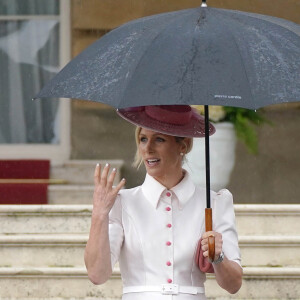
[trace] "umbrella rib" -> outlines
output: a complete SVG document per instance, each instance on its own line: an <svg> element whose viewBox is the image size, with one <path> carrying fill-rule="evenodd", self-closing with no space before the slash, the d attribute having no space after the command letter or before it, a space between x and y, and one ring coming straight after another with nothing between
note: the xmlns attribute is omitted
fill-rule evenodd
<svg viewBox="0 0 300 300"><path fill-rule="evenodd" d="M176 24L178 21L180 19L187 16L190 11L190 9L185 11L188 13L182 15L178 18L177 14L175 15L173 20L169 22L168 21L164 27L164 30L160 30L154 37L147 48L143 53L138 60L137 64L136 64L135 68L136 70L139 66L142 60L146 55L148 52L150 48L150 44L151 46L158 38L163 33L167 26L171 25L174 23ZM127 83L124 89L125 90L126 90L128 86L131 82L132 76L134 72L132 72L130 79L128 79ZM122 103L124 98L124 94L123 93L123 98L120 102L120 104Z"/></svg>
<svg viewBox="0 0 300 300"><path fill-rule="evenodd" d="M254 99L251 86L247 71L243 58L241 54L239 46L233 33L229 29L228 33L229 32L238 52L240 59L244 68L243 67L245 74L246 78L248 83L251 96L252 100ZM225 21L224 24L225 26L226 21L224 20ZM219 16L222 17L222 15Z"/></svg>
<svg viewBox="0 0 300 300"><path fill-rule="evenodd" d="M248 75L246 67L242 56L237 42L236 41L235 36L230 32L234 42L237 47L238 53L244 68L245 75L247 79L248 83L251 96L252 100L254 99L253 92L252 94L252 89Z"/></svg>
<svg viewBox="0 0 300 300"><path fill-rule="evenodd" d="M287 20L284 20L280 18L272 17L264 15L252 13L247 13L239 11L239 14L242 14L246 16L247 17L251 17L257 19L261 21L264 21L268 23L272 23L274 25L287 29L287 30L292 32L298 36L299 38L300 34L300 30L298 24L295 23ZM233 13L237 15L236 11L230 11ZM276 19L277 22L276 23L274 19Z"/></svg>
<svg viewBox="0 0 300 300"><path fill-rule="evenodd" d="M198 52L198 48L196 46L195 38L194 36L192 43L193 54L192 55L189 61L190 62L185 65L185 68L182 73L181 80L178 79L174 84L175 85L180 85L180 99L184 101L183 98L183 90L184 86L186 83L186 75L188 74L189 70L191 70L193 74L194 66L194 64L193 63L196 57ZM194 85L194 81L193 80L191 84ZM190 93L191 94L192 94L191 90ZM192 88L191 89L192 91Z"/></svg>
<svg viewBox="0 0 300 300"><path fill-rule="evenodd" d="M272 20L267 16L255 14L251 14L249 15L245 13L239 12L244 15L248 18L251 19L251 18L260 20L261 21L267 23L265 24L271 23L279 29L282 27L286 29L287 31L292 32L297 35L298 38L299 36L300 31L298 32L293 28L289 28L282 19L276 18L280 24L277 23ZM239 53L240 58L241 56L241 61L244 67L245 73L250 89L251 96L253 100L252 102L254 103L256 102L253 95L252 89L245 65L244 61L242 58L241 53L239 49L238 43L236 41L234 34L230 31L231 35ZM281 67L286 65L284 61L283 57L274 52L273 55L275 55L277 60L281 63ZM274 45L273 44L272 40L269 39L265 41L266 46L270 48L270 45ZM261 107L261 106L256 105L253 109L257 109ZM296 29L298 28L296 24L289 22L292 25L296 25L295 28ZM241 24L241 20L237 18L236 20ZM232 11L233 14L238 15L235 11ZM287 75L289 72L289 70L286 70ZM261 36L260 32L256 33ZM265 18L260 18L260 16L262 16Z"/></svg>

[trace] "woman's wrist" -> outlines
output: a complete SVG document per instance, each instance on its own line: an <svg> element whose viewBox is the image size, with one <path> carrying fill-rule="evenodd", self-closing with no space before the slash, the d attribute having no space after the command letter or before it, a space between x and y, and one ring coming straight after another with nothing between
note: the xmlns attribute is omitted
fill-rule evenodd
<svg viewBox="0 0 300 300"><path fill-rule="evenodd" d="M221 252L217 259L216 258L213 262L213 264L217 265L215 264L219 264L224 261L225 256L223 251L221 251Z"/></svg>
<svg viewBox="0 0 300 300"><path fill-rule="evenodd" d="M108 221L109 217L109 212L102 212L94 211L93 209L92 216L92 221L104 222Z"/></svg>

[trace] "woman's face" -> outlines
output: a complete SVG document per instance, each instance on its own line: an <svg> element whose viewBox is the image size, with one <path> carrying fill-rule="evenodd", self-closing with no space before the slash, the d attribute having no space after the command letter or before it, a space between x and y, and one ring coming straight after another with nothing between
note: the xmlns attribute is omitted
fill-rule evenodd
<svg viewBox="0 0 300 300"><path fill-rule="evenodd" d="M157 179L165 179L165 176L171 176L177 174L182 171L182 157L179 153L184 152L185 148L183 144L176 142L175 137L163 134L146 129L142 128L139 135L139 143L138 147L140 155L141 155L146 168L148 174Z"/></svg>

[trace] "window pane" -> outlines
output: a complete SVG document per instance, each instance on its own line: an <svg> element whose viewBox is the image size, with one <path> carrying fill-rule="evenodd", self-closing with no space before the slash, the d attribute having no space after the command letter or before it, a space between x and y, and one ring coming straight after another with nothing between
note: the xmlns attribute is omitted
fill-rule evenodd
<svg viewBox="0 0 300 300"><path fill-rule="evenodd" d="M59 64L59 22L55 20L40 21L34 20L29 21L1 21L0 24L0 96L0 143L59 143L59 138L56 133L58 124L56 123L59 102L54 100L41 100L31 101L32 97L37 93L46 82L58 72Z"/></svg>
<svg viewBox="0 0 300 300"><path fill-rule="evenodd" d="M0 0L0 15L59 15L59 0Z"/></svg>

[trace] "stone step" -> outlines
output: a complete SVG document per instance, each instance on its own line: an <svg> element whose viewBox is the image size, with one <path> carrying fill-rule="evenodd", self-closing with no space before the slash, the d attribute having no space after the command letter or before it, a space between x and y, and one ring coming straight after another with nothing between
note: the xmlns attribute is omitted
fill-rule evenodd
<svg viewBox="0 0 300 300"><path fill-rule="evenodd" d="M92 205L0 205L0 221L1 219L0 233L85 233L89 231ZM239 235L289 235L299 235L300 205L235 205L236 219L237 228Z"/></svg>
<svg viewBox="0 0 300 300"><path fill-rule="evenodd" d="M0 235L0 267L78 267L84 267L84 249L88 238L88 234L75 235L69 234L67 235L63 234L59 235L57 234L53 235L49 234L46 235L32 234L26 235Z"/></svg>
<svg viewBox="0 0 300 300"><path fill-rule="evenodd" d="M300 267L300 235L295 236L239 236L239 244L241 252L242 261L242 265L248 267L248 266L255 267L290 267L288 266Z"/></svg>
<svg viewBox="0 0 300 300"><path fill-rule="evenodd" d="M48 233L89 233L91 215L92 209L92 205L0 205L0 217L1 223L0 230L0 234L19 234L26 233L30 234L37 233L43 234Z"/></svg>
<svg viewBox="0 0 300 300"><path fill-rule="evenodd" d="M69 205L79 205L81 204L86 205L90 205L93 203L93 199L94 185L50 185L48 188L48 203L51 205L62 205L60 204Z"/></svg>
<svg viewBox="0 0 300 300"><path fill-rule="evenodd" d="M80 266L84 266L84 249L88 238L87 234L30 234L25 235L0 235L0 267L51 267L56 267L67 266L71 267ZM281 237L275 236L240 236L239 241L241 252L243 266L276 267L300 267L300 236L285 236Z"/></svg>
<svg viewBox="0 0 300 300"><path fill-rule="evenodd" d="M276 204L256 205L250 204L252 205L235 205L236 222L237 228L239 235L299 235L300 231L300 205L286 204L288 205L280 204Z"/></svg>
<svg viewBox="0 0 300 300"><path fill-rule="evenodd" d="M63 165L51 166L50 174L50 178L54 178L63 179L67 181L71 184L92 185L94 182L93 175L94 177L94 171L97 163L100 163L103 167L107 163L111 164L111 168L116 168L117 172L115 182L119 182L121 178L121 169L124 164L124 160L68 160Z"/></svg>
<svg viewBox="0 0 300 300"><path fill-rule="evenodd" d="M0 297L2 300L9 299L25 299L29 300L38 299L74 299L81 300L85 299L114 300L121 299L122 287L122 283L120 279L120 272L116 268L109 281L105 284L97 287L88 281L85 268L0 268ZM213 275L208 275L205 285L208 299L258 299L262 300L267 299L281 300L290 299L299 299L300 291L300 268L249 268L244 268L243 285L238 293L234 295L229 294L218 286Z"/></svg>

